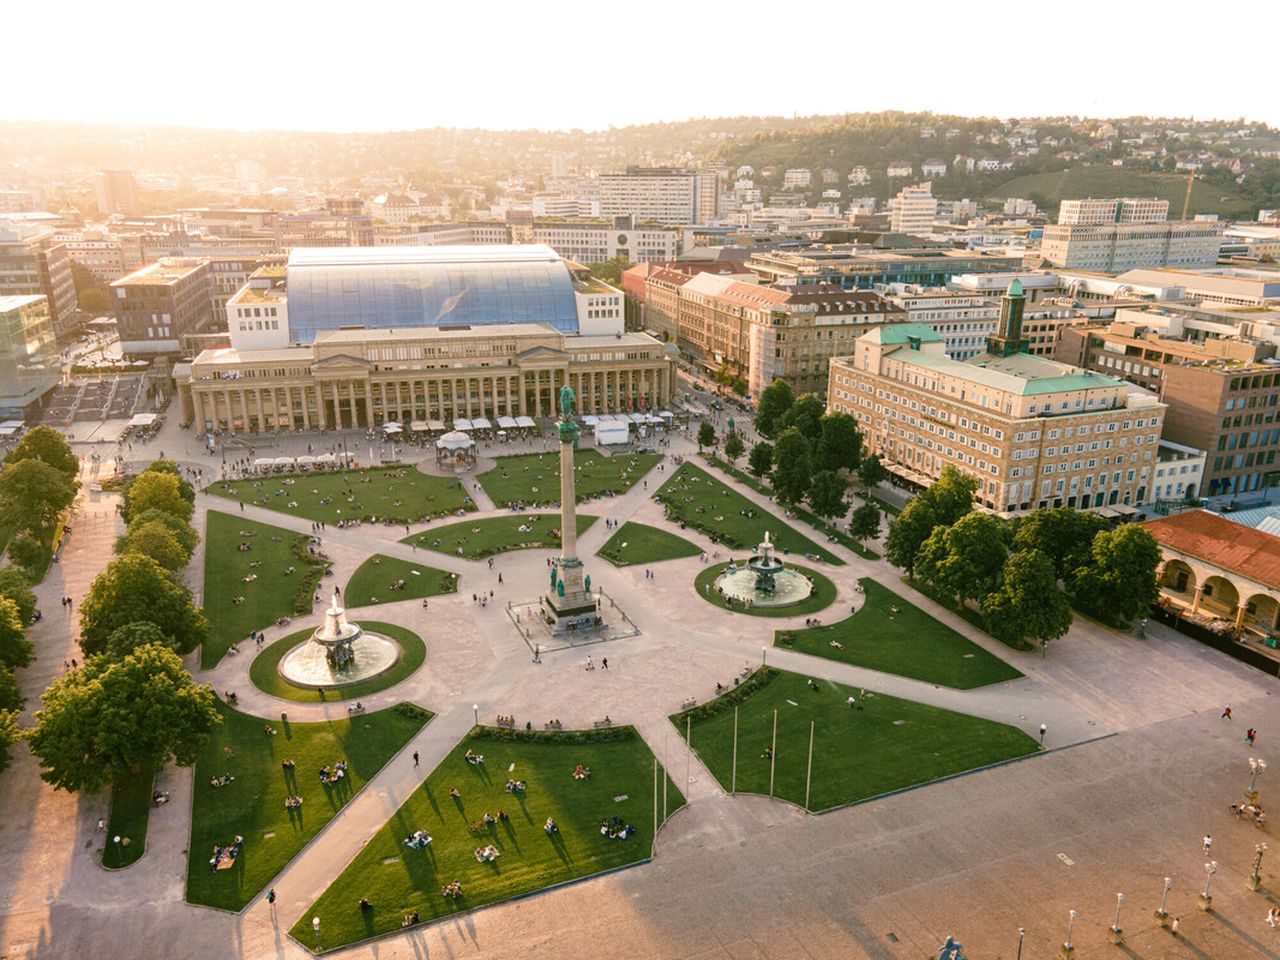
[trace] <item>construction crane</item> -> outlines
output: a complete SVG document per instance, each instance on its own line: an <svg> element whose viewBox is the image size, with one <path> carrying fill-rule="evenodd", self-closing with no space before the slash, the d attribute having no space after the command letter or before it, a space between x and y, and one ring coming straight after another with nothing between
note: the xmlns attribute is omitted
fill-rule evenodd
<svg viewBox="0 0 1280 960"><path fill-rule="evenodd" d="M1187 219L1192 191L1195 179L1195 170L1188 171L1187 183L1182 210L1181 219L1185 221Z"/></svg>

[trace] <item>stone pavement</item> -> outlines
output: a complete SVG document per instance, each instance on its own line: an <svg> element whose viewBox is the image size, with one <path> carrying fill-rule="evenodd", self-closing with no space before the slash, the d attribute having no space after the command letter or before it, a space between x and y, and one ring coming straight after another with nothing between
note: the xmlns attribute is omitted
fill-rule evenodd
<svg viewBox="0 0 1280 960"><path fill-rule="evenodd" d="M588 556L610 535L599 522L581 540L590 573L642 628L641 636L591 649L610 669L583 670L585 651L550 654L534 666L500 606L472 604L471 593L494 588L497 600L533 595L545 586L545 550L500 555L493 567L393 543L404 528L358 527L323 534L341 582L367 553L381 552L461 573L460 594L354 611L353 616L402 622L427 642L428 662L414 677L365 701L373 707L411 698L439 714L278 878L274 912L260 900L235 917L181 903L186 806L156 810L150 852L136 867L111 876L67 836L91 843L95 801L57 796L39 784L25 755L0 781L0 801L22 813L0 826L0 956L94 956L104 942L127 944L141 957L305 957L283 933L473 723L473 702L482 721L504 712L537 725L555 716L574 727L608 715L635 725L679 782L689 769L691 803L662 830L653 864L341 952L350 957L922 957L953 932L973 957L1013 957L1018 925L1028 927L1025 957L1048 957L1063 938L1068 908L1081 910L1074 937L1080 957L1102 953L1117 889L1130 895L1123 921L1135 957L1276 957L1276 933L1261 923L1270 894L1246 893L1242 878L1260 833L1226 813L1246 781L1251 750L1240 741L1245 726L1260 727L1263 746L1280 725L1272 679L1160 627L1138 642L1081 619L1044 659L1007 650L903 585L894 569L830 546L850 563L827 571L841 592L824 619L852 603L855 578L874 576L1026 673L1023 679L963 693L769 647L768 663L1017 724L1030 732L1048 723L1050 754L817 817L762 798L726 797L665 719L687 695L705 698L769 646L773 631L790 623L718 611L693 594L697 557L655 565L656 579ZM303 719L346 715L343 704L287 704L253 690L246 677L251 656L231 657L199 678L239 692L242 709ZM649 489L590 503L583 511L669 527L649 498L665 476L652 472ZM106 524L96 549L63 557L69 592L79 596L108 556ZM1208 830L1222 865L1214 881L1215 914L1197 912L1193 896L1204 878L1198 838ZM1183 941L1150 926L1165 874L1177 878L1169 909L1182 917ZM310 533L310 522L246 507L250 518ZM267 632L270 639L318 622L318 616ZM1280 873L1265 862L1264 887L1280 890ZM176 450L183 438L161 438L146 451ZM201 497L199 506L237 509L234 502ZM1235 724L1217 718L1228 701L1237 710ZM743 494L772 512L767 499L739 487ZM62 625L60 648L69 648L71 629ZM35 692L48 677L23 680Z"/></svg>

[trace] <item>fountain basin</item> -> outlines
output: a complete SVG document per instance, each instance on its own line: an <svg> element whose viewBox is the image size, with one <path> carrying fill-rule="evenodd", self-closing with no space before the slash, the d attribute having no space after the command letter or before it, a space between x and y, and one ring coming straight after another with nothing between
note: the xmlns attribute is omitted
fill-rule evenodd
<svg viewBox="0 0 1280 960"><path fill-rule="evenodd" d="M740 566L735 570L727 570L716 579L716 586L722 594L739 601L750 601L752 606L767 607L785 607L803 602L812 594L813 586L806 577L790 569L783 569L771 572L772 590L760 586L760 572L748 566Z"/></svg>
<svg viewBox="0 0 1280 960"><path fill-rule="evenodd" d="M282 659L277 668L280 675L296 686L312 688L336 688L364 681L390 670L400 660L401 646L393 640L380 634L365 631L351 644L352 660L340 667L332 664L323 645L310 641L299 644Z"/></svg>

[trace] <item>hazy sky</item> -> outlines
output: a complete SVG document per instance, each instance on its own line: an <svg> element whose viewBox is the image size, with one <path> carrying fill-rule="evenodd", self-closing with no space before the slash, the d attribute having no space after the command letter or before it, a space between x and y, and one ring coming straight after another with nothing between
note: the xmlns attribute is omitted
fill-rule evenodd
<svg viewBox="0 0 1280 960"><path fill-rule="evenodd" d="M254 129L381 130L438 126L590 129L701 116L803 114L890 109L1001 116L1069 114L1112 116L1137 114L1258 119L1280 126L1280 96L1267 77L1269 41L1280 18L1276 0L1241 0L1214 10L1182 0L1074 0L1070 2L861 2L757 3L543 0L419 0L399 3L388 0L217 0L204 4L144 0L27 2L5 4L5 74L20 81L0 103L0 119L124 121Z"/></svg>

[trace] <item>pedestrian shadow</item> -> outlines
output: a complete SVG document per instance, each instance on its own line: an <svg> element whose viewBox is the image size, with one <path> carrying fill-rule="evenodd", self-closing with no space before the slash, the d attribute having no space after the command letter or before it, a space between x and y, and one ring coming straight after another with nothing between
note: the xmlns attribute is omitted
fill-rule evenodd
<svg viewBox="0 0 1280 960"><path fill-rule="evenodd" d="M508 839L518 854L523 855L521 848L512 824L509 818L499 821Z"/></svg>
<svg viewBox="0 0 1280 960"><path fill-rule="evenodd" d="M564 864L567 866L571 865L573 861L571 856L568 851L558 830L548 835L548 838L557 854Z"/></svg>
<svg viewBox="0 0 1280 960"><path fill-rule="evenodd" d="M1261 954L1265 956L1277 956L1271 948L1247 933L1238 925L1227 919L1218 912L1214 911L1210 913L1210 917L1231 931Z"/></svg>

